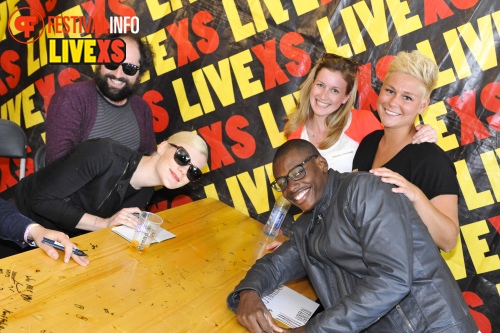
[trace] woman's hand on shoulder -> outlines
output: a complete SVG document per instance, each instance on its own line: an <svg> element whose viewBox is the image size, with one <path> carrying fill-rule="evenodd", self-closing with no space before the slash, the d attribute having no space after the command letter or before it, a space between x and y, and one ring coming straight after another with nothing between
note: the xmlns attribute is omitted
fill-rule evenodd
<svg viewBox="0 0 500 333"><path fill-rule="evenodd" d="M401 193L405 195L409 200L413 202L418 199L421 192L421 190L398 173L384 167L380 168L374 168L369 172L380 177L382 182L392 184L398 186L394 188L393 187L392 192L397 193Z"/></svg>
<svg viewBox="0 0 500 333"><path fill-rule="evenodd" d="M415 127L417 131L417 133L413 136L413 140L412 143L415 144L419 144L424 142L435 143L437 142L437 133L435 129L431 126L427 124L423 124L425 125L418 125Z"/></svg>

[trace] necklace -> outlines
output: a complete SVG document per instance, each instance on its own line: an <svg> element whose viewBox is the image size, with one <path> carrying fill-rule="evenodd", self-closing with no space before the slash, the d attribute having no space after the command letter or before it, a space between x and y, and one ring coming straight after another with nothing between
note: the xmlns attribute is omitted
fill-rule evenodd
<svg viewBox="0 0 500 333"><path fill-rule="evenodd" d="M313 133L313 130L309 127L307 127L307 131L309 136L313 138L317 137L316 136L314 131Z"/></svg>

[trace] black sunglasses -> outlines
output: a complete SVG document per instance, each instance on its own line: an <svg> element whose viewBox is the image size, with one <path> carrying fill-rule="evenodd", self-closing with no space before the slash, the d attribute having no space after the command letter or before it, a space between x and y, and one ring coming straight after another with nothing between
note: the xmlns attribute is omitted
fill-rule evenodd
<svg viewBox="0 0 500 333"><path fill-rule="evenodd" d="M306 171L304 165L310 160L315 157L319 156L315 154L310 156L305 160L301 163L292 168L288 173L287 176L278 177L275 181L271 183L272 188L278 192L282 192L287 188L288 184L288 178L295 181L302 179L306 175Z"/></svg>
<svg viewBox="0 0 500 333"><path fill-rule="evenodd" d="M187 172L187 177L191 182L195 182L200 180L201 179L203 175L200 169L192 164L191 161L190 155L188 153L183 147L175 145L176 144L169 143L169 144L177 149L175 153L174 154L174 159L178 165L183 166L189 165L190 166Z"/></svg>
<svg viewBox="0 0 500 333"><path fill-rule="evenodd" d="M120 66L122 66L123 73L129 76L134 76L140 68L139 66L129 63L123 63L119 64L115 63L106 63L105 62L104 67L109 70L115 70Z"/></svg>
<svg viewBox="0 0 500 333"><path fill-rule="evenodd" d="M359 66L358 62L357 62L354 60L340 56L336 54L330 53L324 53L322 60L338 59L341 60L345 61L347 64L353 66L356 72L358 70Z"/></svg>

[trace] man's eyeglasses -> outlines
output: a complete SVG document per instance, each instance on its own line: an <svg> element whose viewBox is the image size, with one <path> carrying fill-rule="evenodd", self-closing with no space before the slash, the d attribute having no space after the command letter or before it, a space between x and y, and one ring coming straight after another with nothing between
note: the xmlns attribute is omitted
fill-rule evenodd
<svg viewBox="0 0 500 333"><path fill-rule="evenodd" d="M302 179L306 175L306 171L304 167L305 163L306 163L313 158L319 156L315 154L310 156L305 160L301 163L292 168L286 176L278 177L275 181L271 183L272 188L277 191L280 192L284 191L288 185L288 178L295 181Z"/></svg>
<svg viewBox="0 0 500 333"><path fill-rule="evenodd" d="M359 66L358 62L357 62L354 60L340 56L336 54L330 53L324 53L322 60L337 59L343 60L344 61L348 64L354 67L356 72L358 70Z"/></svg>
<svg viewBox="0 0 500 333"><path fill-rule="evenodd" d="M169 144L177 149L175 153L174 154L174 159L175 161L178 165L183 166L189 165L190 166L187 172L187 177L191 182L195 182L200 180L201 179L203 174L202 173L200 169L192 164L191 161L190 155L188 153L183 147L175 145L176 144L169 143Z"/></svg>
<svg viewBox="0 0 500 333"><path fill-rule="evenodd" d="M122 66L123 73L129 76L134 76L140 68L139 66L129 63L123 63L119 64L115 63L105 63L104 66L106 69L114 71L115 70L120 66Z"/></svg>

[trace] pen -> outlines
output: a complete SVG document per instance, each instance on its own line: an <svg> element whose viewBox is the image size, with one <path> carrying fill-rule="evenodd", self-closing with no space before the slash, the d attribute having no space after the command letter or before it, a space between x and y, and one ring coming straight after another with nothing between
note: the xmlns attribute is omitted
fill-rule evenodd
<svg viewBox="0 0 500 333"><path fill-rule="evenodd" d="M62 250L64 251L65 249L64 245L56 241L51 240L44 237L42 241L42 243L48 244L49 245L57 249ZM79 256L87 256L87 254L80 250L75 248L73 248L72 253Z"/></svg>

